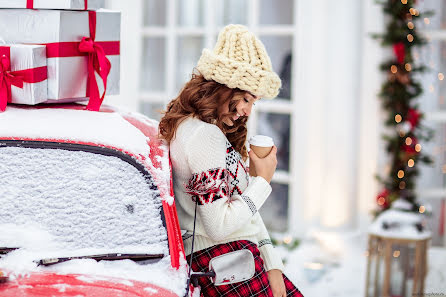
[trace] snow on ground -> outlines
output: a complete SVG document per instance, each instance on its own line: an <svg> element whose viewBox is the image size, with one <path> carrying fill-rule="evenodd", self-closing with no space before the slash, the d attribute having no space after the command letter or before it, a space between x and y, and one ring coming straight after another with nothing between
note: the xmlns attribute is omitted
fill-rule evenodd
<svg viewBox="0 0 446 297"><path fill-rule="evenodd" d="M367 237L366 233L352 232L329 233L319 232L314 232L302 241L298 248L290 252L280 248L278 249L287 260L285 266L285 273L288 277L301 291L305 297L323 297L327 296L358 297L365 296L366 255L367 243ZM443 294L446 296L446 289L445 285L446 279L446 248L431 247L428 254L429 268L425 283L425 293Z"/></svg>

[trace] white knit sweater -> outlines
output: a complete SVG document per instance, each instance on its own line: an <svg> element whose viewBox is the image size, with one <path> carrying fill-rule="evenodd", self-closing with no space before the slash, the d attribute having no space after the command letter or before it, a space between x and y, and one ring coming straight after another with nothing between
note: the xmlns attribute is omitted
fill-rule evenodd
<svg viewBox="0 0 446 297"><path fill-rule="evenodd" d="M239 240L250 240L258 245L266 270L277 269L283 270L283 264L280 257L272 245L271 241L262 219L258 211L271 193L271 187L267 181L261 177L250 178L240 154L234 150L222 131L216 126L202 121L194 117L190 117L183 121L177 129L175 138L170 142L170 153L173 169L173 185L181 229L188 230L184 239L185 250L187 255L191 252L192 235L195 205L195 200L198 199L198 204L194 252L219 244Z"/></svg>

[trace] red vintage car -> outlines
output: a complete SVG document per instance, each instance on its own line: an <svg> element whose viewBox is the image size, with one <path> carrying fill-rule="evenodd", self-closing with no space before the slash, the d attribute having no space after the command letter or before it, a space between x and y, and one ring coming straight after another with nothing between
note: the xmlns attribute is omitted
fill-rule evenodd
<svg viewBox="0 0 446 297"><path fill-rule="evenodd" d="M188 280L182 240L171 185L171 173L167 146L157 138L157 122L139 114L119 111L115 108L103 106L99 112L86 111L82 104L61 104L57 105L22 106L10 105L0 116L0 293L1 297L82 296L185 296Z"/></svg>

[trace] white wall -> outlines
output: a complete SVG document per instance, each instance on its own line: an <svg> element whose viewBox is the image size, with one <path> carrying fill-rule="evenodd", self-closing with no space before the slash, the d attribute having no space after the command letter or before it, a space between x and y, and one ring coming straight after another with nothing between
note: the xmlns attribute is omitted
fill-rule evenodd
<svg viewBox="0 0 446 297"><path fill-rule="evenodd" d="M373 207L373 203L377 188L374 178L377 168L379 137L379 102L377 96L380 86L380 75L378 68L382 58L379 42L370 38L369 33L379 31L382 20L381 8L367 1L343 0L341 1L298 1L300 5L298 19L300 30L298 45L301 52L297 62L297 89L299 90L298 119L293 125L300 127L298 143L292 144L299 147L296 160L302 172L297 173L296 186L300 196L295 198L300 203L294 202L291 221L292 231L297 235L305 233L311 227L326 229L347 229L364 228L370 219L368 215Z"/></svg>

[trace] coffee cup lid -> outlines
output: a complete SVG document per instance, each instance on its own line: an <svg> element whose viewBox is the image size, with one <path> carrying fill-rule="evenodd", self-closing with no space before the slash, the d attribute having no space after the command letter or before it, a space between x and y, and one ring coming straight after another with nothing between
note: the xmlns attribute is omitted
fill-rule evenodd
<svg viewBox="0 0 446 297"><path fill-rule="evenodd" d="M256 136L252 136L249 140L249 144L251 145L263 147L270 147L274 145L274 142L272 138L264 135L254 135Z"/></svg>

